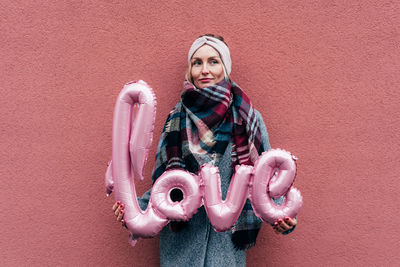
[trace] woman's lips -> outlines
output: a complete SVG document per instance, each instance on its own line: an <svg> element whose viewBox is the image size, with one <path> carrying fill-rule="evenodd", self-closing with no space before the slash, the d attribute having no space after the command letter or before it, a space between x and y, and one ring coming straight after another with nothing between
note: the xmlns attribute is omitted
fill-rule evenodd
<svg viewBox="0 0 400 267"><path fill-rule="evenodd" d="M200 79L199 78L200 82L205 83L209 82L213 79L209 78L202 78L204 79Z"/></svg>

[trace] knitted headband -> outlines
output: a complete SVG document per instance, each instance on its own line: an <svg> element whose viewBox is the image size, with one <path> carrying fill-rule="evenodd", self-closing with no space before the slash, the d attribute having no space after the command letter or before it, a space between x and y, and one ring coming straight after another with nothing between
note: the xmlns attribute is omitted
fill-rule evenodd
<svg viewBox="0 0 400 267"><path fill-rule="evenodd" d="M189 67L191 63L191 59L194 53L202 46L206 44L209 45L218 51L221 57L221 59L225 67L226 71L228 75L231 73L231 67L232 63L231 61L229 49L225 43L218 39L210 36L202 36L194 41L189 51L188 56L188 61Z"/></svg>

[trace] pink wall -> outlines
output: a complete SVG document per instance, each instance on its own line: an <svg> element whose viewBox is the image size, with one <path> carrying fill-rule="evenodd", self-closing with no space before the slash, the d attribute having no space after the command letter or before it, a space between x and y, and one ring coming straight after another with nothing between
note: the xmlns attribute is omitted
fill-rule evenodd
<svg viewBox="0 0 400 267"><path fill-rule="evenodd" d="M269 227L263 227L257 246L248 253L248 266L379 265L399 265L399 195L400 81L400 4L396 1L303 1L299 4L286 4L292 1L237 1L234 6L230 1L153 1L73 1L1 1L0 6L0 56L1 98L0 174L2 182L0 229L0 266L26 265L139 266L155 266L159 264L157 239L141 240L134 249L127 244L127 234L115 220L111 212L112 198L105 198L103 179L106 165L111 153L111 132L113 104L125 81L144 79L154 88L158 99L155 140L170 109L178 99L186 66L186 55L193 38L208 32L224 35L230 47L233 61L232 78L244 88L262 114L268 127L272 146L287 149L299 157L296 185L303 193L304 201L297 230L289 236L276 236ZM150 185L149 179L139 185L139 193L144 192ZM145 169L149 176L153 164L152 159ZM155 141L150 158L155 155Z"/></svg>

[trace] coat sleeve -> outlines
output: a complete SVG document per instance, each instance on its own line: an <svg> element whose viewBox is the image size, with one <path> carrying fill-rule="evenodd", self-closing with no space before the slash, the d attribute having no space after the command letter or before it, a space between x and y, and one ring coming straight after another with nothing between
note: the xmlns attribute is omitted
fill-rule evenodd
<svg viewBox="0 0 400 267"><path fill-rule="evenodd" d="M266 126L262 117L260 113L256 110L255 109L255 113L259 124L261 135L262 140L262 144L264 148L265 151L270 150L271 148L269 140L269 138Z"/></svg>
<svg viewBox="0 0 400 267"><path fill-rule="evenodd" d="M147 208L151 193L151 188L145 192L141 197L138 197L138 203L142 210L145 210Z"/></svg>

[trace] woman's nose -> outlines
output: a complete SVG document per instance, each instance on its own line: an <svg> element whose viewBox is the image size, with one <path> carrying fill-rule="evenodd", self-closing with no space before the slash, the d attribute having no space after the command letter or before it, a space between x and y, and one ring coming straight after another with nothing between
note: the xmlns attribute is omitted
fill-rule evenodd
<svg viewBox="0 0 400 267"><path fill-rule="evenodd" d="M209 70L207 64L204 64L202 68L202 73L204 74L205 73L209 73Z"/></svg>

